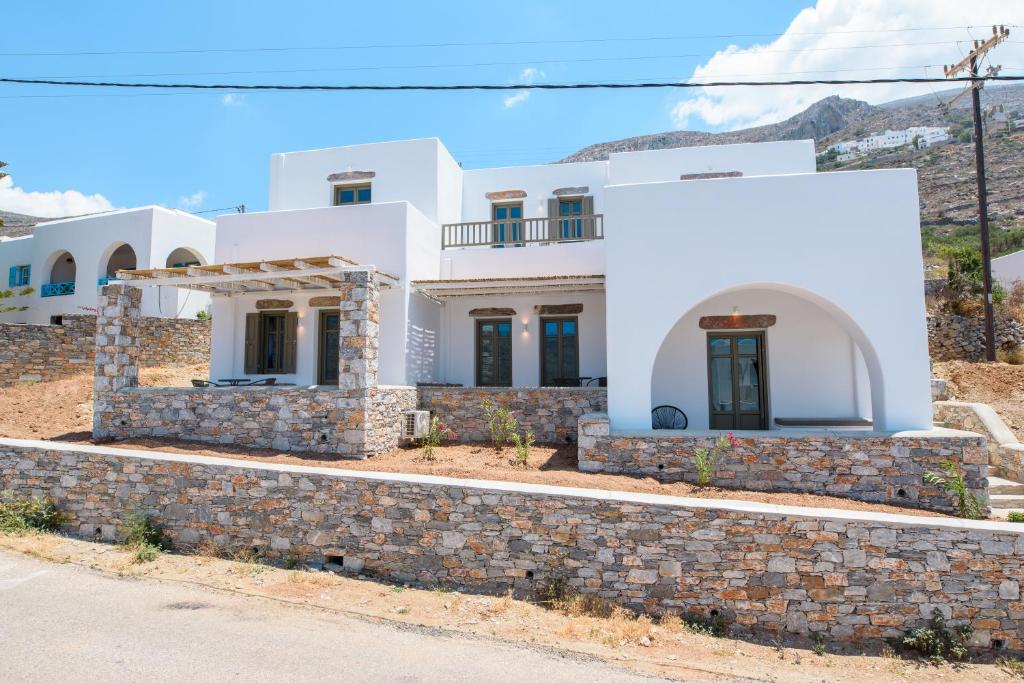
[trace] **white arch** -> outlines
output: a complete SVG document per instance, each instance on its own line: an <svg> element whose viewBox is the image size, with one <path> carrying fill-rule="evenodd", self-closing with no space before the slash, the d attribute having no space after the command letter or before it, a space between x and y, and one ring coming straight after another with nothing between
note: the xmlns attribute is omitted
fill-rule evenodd
<svg viewBox="0 0 1024 683"><path fill-rule="evenodd" d="M69 250L63 249L57 249L49 256L45 262L45 270L49 283L75 282L77 277L77 262L74 256Z"/></svg>
<svg viewBox="0 0 1024 683"><path fill-rule="evenodd" d="M97 278L113 277L117 270L128 269L136 269L138 265L137 252L129 242L118 241L111 244L103 252L97 264Z"/></svg>
<svg viewBox="0 0 1024 683"><path fill-rule="evenodd" d="M777 292L784 293L812 304L822 311L847 334L860 352L867 372L871 394L871 411L873 416L885 416L885 379L880 360L874 346L859 324L841 308L822 295L798 286L775 282L752 282L736 285L708 294L691 305L676 318L666 315L661 322L668 327L660 335L652 333L652 338L660 340L655 351L648 376L652 392L659 361L669 350L669 341L687 318L695 311L707 303L725 298L732 294L759 292ZM750 313L771 313L771 310L744 311ZM703 357L694 360L704 361Z"/></svg>
<svg viewBox="0 0 1024 683"><path fill-rule="evenodd" d="M207 265L201 251L193 247L187 246L179 246L169 252L165 262L165 267L173 267L175 263L182 263L197 262L201 265Z"/></svg>

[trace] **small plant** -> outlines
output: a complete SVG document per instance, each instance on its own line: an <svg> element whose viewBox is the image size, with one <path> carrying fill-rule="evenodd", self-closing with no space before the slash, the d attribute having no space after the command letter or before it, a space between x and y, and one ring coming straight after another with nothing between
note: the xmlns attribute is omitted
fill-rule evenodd
<svg viewBox="0 0 1024 683"><path fill-rule="evenodd" d="M199 310L196 314L196 319L202 321L212 321L212 315L208 311L204 310Z"/></svg>
<svg viewBox="0 0 1024 683"><path fill-rule="evenodd" d="M485 399L482 406L486 414L494 448L499 451L511 441L517 430L518 424L512 413L508 408L496 405L489 399Z"/></svg>
<svg viewBox="0 0 1024 683"><path fill-rule="evenodd" d="M284 557L284 565L287 570L295 569L300 564L301 558L297 552L293 550L289 550Z"/></svg>
<svg viewBox="0 0 1024 683"><path fill-rule="evenodd" d="M697 483L700 487L709 485L717 471L719 463L726 450L731 447L737 447L739 442L731 432L718 438L712 448L702 447L695 449L693 457L694 463L697 470Z"/></svg>
<svg viewBox="0 0 1024 683"><path fill-rule="evenodd" d="M424 456L426 460L434 460L434 449L439 446L442 441L453 439L457 437L456 433L436 416L433 416L430 421L429 427L426 435L421 440L420 444L424 450Z"/></svg>
<svg viewBox="0 0 1024 683"><path fill-rule="evenodd" d="M924 473L922 478L925 484L939 487L952 496L959 517L967 519L984 519L982 505L975 494L969 490L965 482L963 474L952 460L947 460L942 464L943 474L929 471Z"/></svg>
<svg viewBox="0 0 1024 683"><path fill-rule="evenodd" d="M812 649L815 655L823 658L827 653L827 648L823 637L819 634L815 634L812 638Z"/></svg>
<svg viewBox="0 0 1024 683"><path fill-rule="evenodd" d="M1009 349L999 349L997 352L997 359L1001 362L1013 365L1024 365L1024 348L1017 346Z"/></svg>
<svg viewBox="0 0 1024 683"><path fill-rule="evenodd" d="M170 549L170 543L163 531L149 516L138 514L132 514L125 520L126 534L122 545L133 553L133 563L143 563L153 561L164 551Z"/></svg>
<svg viewBox="0 0 1024 683"><path fill-rule="evenodd" d="M1007 521L1015 523L1024 523L1024 511L1010 511L1007 516Z"/></svg>
<svg viewBox="0 0 1024 683"><path fill-rule="evenodd" d="M1008 657L996 660L996 664L999 668L1012 676L1020 679L1024 679L1024 660L1009 658Z"/></svg>
<svg viewBox="0 0 1024 683"><path fill-rule="evenodd" d="M966 644L973 632L969 624L952 631L945 625L945 618L937 608L933 613L928 625L914 630L908 636L904 637L901 643L904 649L918 653L936 665L945 662L959 662L964 660L968 654Z"/></svg>
<svg viewBox="0 0 1024 683"><path fill-rule="evenodd" d="M520 437L517 432L512 432L511 439L516 450L515 465L522 467L527 467L530 452L534 444L534 435L531 430L527 430L524 437Z"/></svg>
<svg viewBox="0 0 1024 683"><path fill-rule="evenodd" d="M9 493L0 498L0 531L10 533L22 534L32 531L48 532L52 533L58 532L63 524L69 519L68 515L59 511L53 500L48 497L35 497L25 500L14 499Z"/></svg>
<svg viewBox="0 0 1024 683"><path fill-rule="evenodd" d="M689 631L696 634L714 637L720 637L724 635L726 631L727 623L725 617L716 612L711 614L706 615L694 612L685 614L682 618L683 623Z"/></svg>

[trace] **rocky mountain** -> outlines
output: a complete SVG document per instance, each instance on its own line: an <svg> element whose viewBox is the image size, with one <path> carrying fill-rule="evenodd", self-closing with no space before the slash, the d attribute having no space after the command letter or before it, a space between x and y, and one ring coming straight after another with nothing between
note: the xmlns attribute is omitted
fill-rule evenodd
<svg viewBox="0 0 1024 683"><path fill-rule="evenodd" d="M913 167L918 169L923 227L935 234L951 233L977 222L976 186L969 97L960 98L951 109L941 109L938 104L952 99L959 90L950 90L873 106L863 102L834 96L820 101L795 116L776 124L721 133L675 131L591 145L565 158L562 162L604 159L611 152L660 149L684 146L814 138L820 151L837 141L855 139L888 129L902 129L916 125L949 126L954 135L954 142L923 150L882 152L848 163L821 163L819 171L836 171L867 168ZM1024 227L1024 129L1008 131L989 121L985 141L990 216L995 227L1007 230ZM988 87L982 91L983 110L1002 109L1011 119L1024 117L1024 86Z"/></svg>
<svg viewBox="0 0 1024 683"><path fill-rule="evenodd" d="M878 114L879 109L861 101L832 96L815 103L802 112L781 122L747 129L718 133L691 131L674 131L628 138L621 140L591 145L565 158L562 162L590 161L607 159L608 154L616 152L650 150L702 145L746 143L785 140L818 139L855 125Z"/></svg>
<svg viewBox="0 0 1024 683"><path fill-rule="evenodd" d="M31 234L35 225L48 219L0 210L0 236L5 237L16 237Z"/></svg>

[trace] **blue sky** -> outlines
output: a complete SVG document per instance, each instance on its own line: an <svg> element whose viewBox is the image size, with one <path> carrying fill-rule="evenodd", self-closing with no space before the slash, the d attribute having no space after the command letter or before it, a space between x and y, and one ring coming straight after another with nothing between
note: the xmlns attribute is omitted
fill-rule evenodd
<svg viewBox="0 0 1024 683"><path fill-rule="evenodd" d="M0 6L4 37L0 69L4 76L109 78L121 80L257 83L512 83L527 79L551 82L691 78L697 69L715 69L714 53L734 44L743 50L773 43L814 0L626 3L597 0L586 2L289 2L8 2ZM0 158L11 164L6 196L0 191L0 210L33 207L54 212L72 205L44 193L79 192L118 207L152 203L206 210L243 203L255 211L266 207L269 153L424 136L439 136L466 167L546 163L590 143L677 128L719 129L784 117L799 102L787 96L763 104L706 99L664 90L507 93L329 93L173 94L0 85ZM854 21L845 10L855 1L877 8L917 4L924 0L820 0L814 26L825 29ZM759 34L754 37L622 41L617 38ZM859 64L883 62L892 55L862 53ZM385 44L408 46L324 50L308 48ZM114 55L25 55L24 53L122 52ZM948 27L956 18L928 17L922 22ZM798 54L789 52L776 68L791 68ZM423 43L476 43L462 46L411 47ZM861 43L895 38L856 34ZM262 47L260 52L209 51ZM175 54L124 54L175 49ZM547 42L607 38L601 42Z"/></svg>

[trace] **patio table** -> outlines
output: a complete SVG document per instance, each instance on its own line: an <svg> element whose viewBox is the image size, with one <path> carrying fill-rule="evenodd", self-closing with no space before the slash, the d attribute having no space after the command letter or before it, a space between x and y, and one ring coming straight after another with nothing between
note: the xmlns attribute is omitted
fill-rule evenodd
<svg viewBox="0 0 1024 683"><path fill-rule="evenodd" d="M221 383L228 386L240 386L251 383L251 380L247 378L224 378L217 381Z"/></svg>

